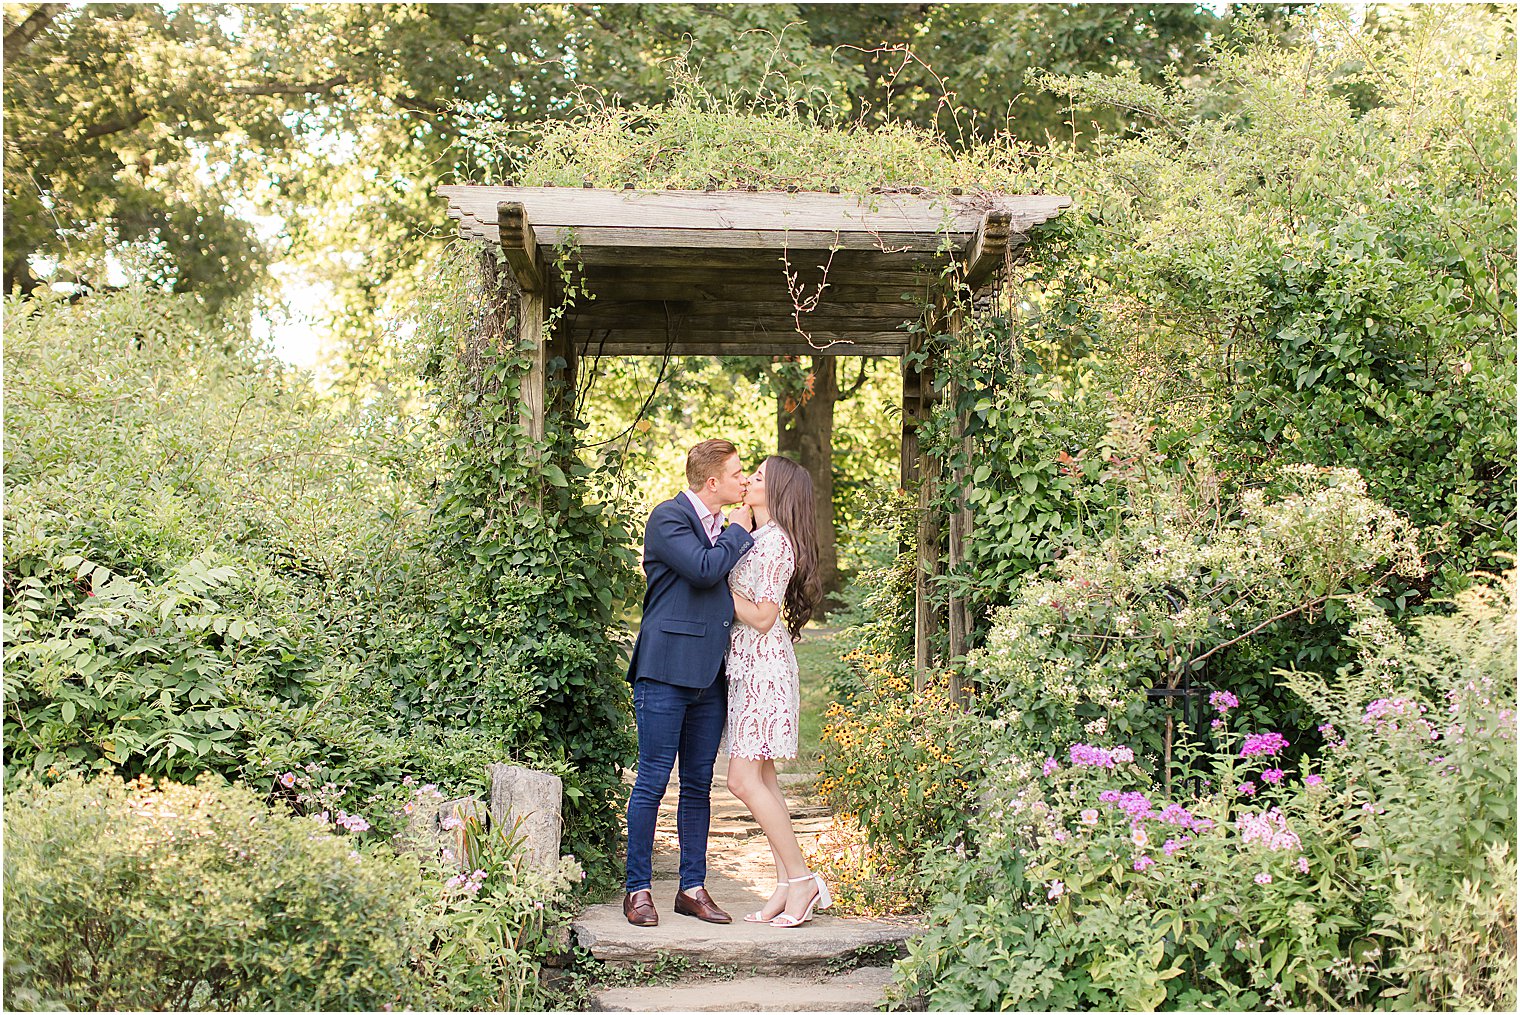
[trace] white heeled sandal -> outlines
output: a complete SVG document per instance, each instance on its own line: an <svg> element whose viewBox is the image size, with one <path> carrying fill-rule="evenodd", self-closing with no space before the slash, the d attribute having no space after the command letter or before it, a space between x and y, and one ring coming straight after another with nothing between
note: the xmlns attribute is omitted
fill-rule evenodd
<svg viewBox="0 0 1520 1015"><path fill-rule="evenodd" d="M772 918L764 918L762 915L764 909L744 915L743 920L750 923L769 923ZM786 889L788 886L788 881L777 881L777 888Z"/></svg>
<svg viewBox="0 0 1520 1015"><path fill-rule="evenodd" d="M816 884L817 890L801 917L792 917L784 911L770 921L770 925L781 928L794 928L811 921L815 910L824 910L830 907L833 901L824 880L815 873L803 877L790 879L788 883L798 883L812 879Z"/></svg>

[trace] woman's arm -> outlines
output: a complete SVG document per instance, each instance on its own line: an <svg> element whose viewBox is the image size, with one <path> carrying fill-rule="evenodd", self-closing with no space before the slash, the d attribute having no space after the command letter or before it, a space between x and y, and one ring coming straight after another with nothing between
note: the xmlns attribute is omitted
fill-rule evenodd
<svg viewBox="0 0 1520 1015"><path fill-rule="evenodd" d="M756 603L733 591L735 615L739 621L763 634L768 633L779 617L780 609L779 604L768 602Z"/></svg>

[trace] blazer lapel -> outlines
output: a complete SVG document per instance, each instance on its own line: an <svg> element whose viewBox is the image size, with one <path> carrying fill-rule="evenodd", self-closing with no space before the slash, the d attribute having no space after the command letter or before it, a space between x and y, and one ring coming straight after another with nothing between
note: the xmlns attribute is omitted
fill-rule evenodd
<svg viewBox="0 0 1520 1015"><path fill-rule="evenodd" d="M697 533L711 546L712 541L708 537L700 517L697 513L689 498L679 493L672 499L683 508L686 516Z"/></svg>

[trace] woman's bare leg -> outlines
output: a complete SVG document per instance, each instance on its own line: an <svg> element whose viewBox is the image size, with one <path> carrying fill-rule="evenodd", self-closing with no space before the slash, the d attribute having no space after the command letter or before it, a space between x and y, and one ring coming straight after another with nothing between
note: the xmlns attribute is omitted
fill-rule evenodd
<svg viewBox="0 0 1520 1015"><path fill-rule="evenodd" d="M778 881L801 877L808 871L791 824L788 810L783 799L768 786L764 774L764 767L772 762L734 757L730 757L727 787L748 807L766 835L778 868Z"/></svg>

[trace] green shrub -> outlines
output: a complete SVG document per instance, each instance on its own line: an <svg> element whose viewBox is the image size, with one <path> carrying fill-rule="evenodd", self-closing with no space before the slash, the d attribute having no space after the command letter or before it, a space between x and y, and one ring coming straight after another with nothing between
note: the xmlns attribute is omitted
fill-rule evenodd
<svg viewBox="0 0 1520 1015"><path fill-rule="evenodd" d="M1346 604L1351 597L1376 594L1393 575L1412 579L1424 573L1416 536L1406 521L1367 498L1365 485L1353 471L1290 467L1276 485L1283 493L1270 499L1261 491L1247 491L1238 502L1201 503L1192 491L1154 493L1149 480L1134 478L1146 496L1102 542L1073 550L1040 575L1014 586L1010 606L998 611L984 647L971 655L966 668L984 691L984 709L1006 724L1020 749L1046 756L1077 740L1115 738L1144 751L1148 764L1163 755L1165 711L1147 702L1147 690L1179 682L1209 663L1208 684L1262 705L1274 705L1278 722L1289 710L1263 692L1278 681L1251 668L1239 668L1227 649L1291 617L1320 614L1343 626L1350 618Z"/></svg>
<svg viewBox="0 0 1520 1015"><path fill-rule="evenodd" d="M1222 1009L1351 1007L1510 1009L1515 1004L1515 575L1510 571L1501 587L1471 587L1451 618L1427 618L1406 642L1369 599L1353 603L1361 661L1332 681L1295 673L1284 677L1324 720L1328 748L1294 772L1276 730L1229 728L1238 701L1221 693L1212 703L1221 717L1213 751L1193 756L1189 771L1165 797L1128 748L1075 744L1057 761L1008 759L990 766L982 788L986 807L972 822L976 852L972 862L949 852L936 863L946 889L931 913L931 927L900 968L903 988L925 991L931 1007L950 1009Z"/></svg>
<svg viewBox="0 0 1520 1015"><path fill-rule="evenodd" d="M252 792L205 775L193 787L104 776L88 782L72 777L47 787L27 778L12 781L5 798L5 874L6 1006L13 1009L61 1005L77 1009L370 1009L409 1003L415 986L410 964L418 943L413 915L419 883L415 864L354 851L351 841L328 833L311 820L274 813Z"/></svg>
<svg viewBox="0 0 1520 1015"><path fill-rule="evenodd" d="M130 291L70 303L52 294L8 302L5 359L4 755L6 770L52 779L75 769L188 779L209 770L277 795L276 777L298 771L336 788L325 804L363 815L380 833L395 831L407 776L465 792L479 790L485 763L512 760L558 773L566 780L566 846L603 873L616 848L621 766L632 761L628 695L611 627L633 584L626 530L585 497L587 475L562 457L574 428L557 416L552 457L517 424L518 380L526 361L510 346L490 366L489 395L470 390L455 342L481 307L469 288L472 266L459 259L446 263L414 349L438 388L436 406L380 400L351 412L316 396L303 378L265 358L242 329L206 315L191 299Z"/></svg>
<svg viewBox="0 0 1520 1015"><path fill-rule="evenodd" d="M975 803L974 790L984 759L982 722L951 701L945 688L937 685L916 692L911 668L884 655L855 650L844 657L859 686L828 706L820 739L822 750L819 791L836 811L858 822L881 865L911 876L924 852L958 840Z"/></svg>
<svg viewBox="0 0 1520 1015"><path fill-rule="evenodd" d="M431 936L431 945L421 957L420 970L427 984L429 1006L444 1010L520 1011L545 1007L539 974L543 959L568 952L571 894L586 875L575 860L565 856L554 871L541 872L527 864L515 829L498 826L485 830L474 817L452 819L459 834L458 855L464 870L449 864L432 868L424 883L430 900L423 911L423 932Z"/></svg>

